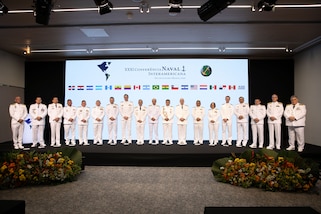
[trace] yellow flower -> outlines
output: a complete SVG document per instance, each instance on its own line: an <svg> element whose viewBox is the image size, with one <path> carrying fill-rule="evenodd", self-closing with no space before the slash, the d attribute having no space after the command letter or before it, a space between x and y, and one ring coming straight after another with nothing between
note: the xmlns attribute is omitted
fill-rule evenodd
<svg viewBox="0 0 321 214"><path fill-rule="evenodd" d="M23 174L24 170L23 169L19 169L19 173L20 175Z"/></svg>
<svg viewBox="0 0 321 214"><path fill-rule="evenodd" d="M72 165L74 162L71 160L69 160L68 163L70 165Z"/></svg>
<svg viewBox="0 0 321 214"><path fill-rule="evenodd" d="M284 159L283 157L278 157L278 161L280 162L285 160Z"/></svg>
<svg viewBox="0 0 321 214"><path fill-rule="evenodd" d="M1 168L1 172L5 172L3 171L7 169L7 168L6 164L5 166L4 164Z"/></svg>
<svg viewBox="0 0 321 214"><path fill-rule="evenodd" d="M26 178L22 173L19 177L20 182L21 181L25 181L26 179Z"/></svg>
<svg viewBox="0 0 321 214"><path fill-rule="evenodd" d="M63 158L59 158L57 162L58 163L62 163L66 160Z"/></svg>

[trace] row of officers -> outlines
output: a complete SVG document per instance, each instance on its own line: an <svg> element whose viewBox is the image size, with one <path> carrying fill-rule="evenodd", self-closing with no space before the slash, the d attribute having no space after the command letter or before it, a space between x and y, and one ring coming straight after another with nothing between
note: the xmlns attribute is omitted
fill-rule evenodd
<svg viewBox="0 0 321 214"><path fill-rule="evenodd" d="M31 118L33 141L32 147L36 147L39 143L39 148L45 148L45 144L43 136L45 124L45 118L48 113L51 132L51 146L56 147L61 147L60 134L61 125L63 121L66 145L72 146L76 146L75 135L75 130L76 124L78 125L79 139L79 145L89 145L87 137L88 129L88 124L91 116L94 130L94 139L93 143L99 145L103 144L102 136L104 117L107 118L108 131L109 137L108 144L113 145L117 145L117 127L118 117L120 114L121 120L122 137L121 144L128 145L132 143L131 130L131 120L134 118L136 123L137 145L144 145L144 132L146 119L148 116L149 136L149 144L156 145L159 143L158 132L159 117L162 119L163 131L163 144L168 145L173 144L172 139L172 130L173 118L177 117L178 141L178 145L186 145L186 137L187 123L190 112L189 107L184 104L184 98L180 99L178 104L175 108L171 106L169 98L165 101L165 105L161 107L155 103L158 101L153 97L152 104L147 107L143 105L143 101L140 98L136 107L125 93L124 99L119 105L115 103L114 97L110 97L108 105L104 108L99 100L96 101L96 106L91 109L87 107L85 99L81 101L81 106L77 108L72 105L72 100L68 99L65 108L58 102L58 98L54 97L48 107L42 103L41 97L37 97L34 104L31 105L29 111ZM299 153L303 151L305 143L304 138L304 132L306 113L306 108L304 104L299 103L298 97L293 95L290 99L291 104L286 105L285 110L282 103L278 101L278 95L272 94L272 101L266 105L261 105L260 99L255 99L254 104L250 106L244 102L244 97L239 97L239 104L233 106L230 102L230 97L226 95L224 104L218 109L213 101L210 105L210 109L207 112L201 105L201 101L197 99L195 107L192 108L191 115L193 119L194 133L194 145L199 145L203 144L203 139L204 117L208 116L209 142L210 147L218 144L218 130L221 123L222 127L222 146L228 146L232 145L232 128L233 116L236 115L237 133L236 147L243 147L247 146L248 140L248 126L250 123L253 137L250 148L263 148L264 140L264 118L268 116L269 142L268 149L281 149L281 130L282 116L284 116L288 128L289 140L289 146L286 150L295 150L295 141L297 141ZM24 121L27 116L27 109L25 105L21 103L21 97L15 97L15 103L10 105L9 112L12 119L11 121L14 149L23 149L22 141Z"/></svg>

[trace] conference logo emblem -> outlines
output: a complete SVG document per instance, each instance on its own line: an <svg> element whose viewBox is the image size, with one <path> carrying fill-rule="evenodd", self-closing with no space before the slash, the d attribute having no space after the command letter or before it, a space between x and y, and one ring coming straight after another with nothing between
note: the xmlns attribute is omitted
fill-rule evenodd
<svg viewBox="0 0 321 214"><path fill-rule="evenodd" d="M109 67L111 63L112 62L104 62L102 63L98 65L97 65L104 74L105 74L106 80L107 81L110 76L111 75L107 72Z"/></svg>
<svg viewBox="0 0 321 214"><path fill-rule="evenodd" d="M210 66L206 65L204 65L201 70L201 74L206 77L210 76L212 72L212 70Z"/></svg>

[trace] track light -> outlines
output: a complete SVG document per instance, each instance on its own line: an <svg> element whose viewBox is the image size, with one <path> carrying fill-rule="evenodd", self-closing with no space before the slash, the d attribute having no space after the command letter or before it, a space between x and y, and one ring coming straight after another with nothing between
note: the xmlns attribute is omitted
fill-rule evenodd
<svg viewBox="0 0 321 214"><path fill-rule="evenodd" d="M209 0L199 8L197 10L199 16L201 20L206 21L208 20L226 8L230 5L236 1L234 0Z"/></svg>
<svg viewBox="0 0 321 214"><path fill-rule="evenodd" d="M0 2L0 15L7 14L8 12L8 7L5 5L4 4L1 0Z"/></svg>
<svg viewBox="0 0 321 214"><path fill-rule="evenodd" d="M141 13L145 13L143 12L148 13L150 12L150 8L148 3L144 1L142 1L139 8L140 12Z"/></svg>
<svg viewBox="0 0 321 214"><path fill-rule="evenodd" d="M170 5L169 13L171 14L175 14L176 16L176 14L181 12L182 0L169 0L169 7Z"/></svg>
<svg viewBox="0 0 321 214"><path fill-rule="evenodd" d="M113 5L110 1L106 0L94 0L95 3L98 7L99 11L98 11L100 15L101 15L105 14L110 13L113 7Z"/></svg>
<svg viewBox="0 0 321 214"><path fill-rule="evenodd" d="M35 7L34 14L35 18L36 16L36 23L46 25L48 25L50 16L51 10L53 6L52 0L34 0Z"/></svg>
<svg viewBox="0 0 321 214"><path fill-rule="evenodd" d="M260 0L258 3L258 9L260 12L265 11L270 11L274 10L275 6L275 4L277 0Z"/></svg>

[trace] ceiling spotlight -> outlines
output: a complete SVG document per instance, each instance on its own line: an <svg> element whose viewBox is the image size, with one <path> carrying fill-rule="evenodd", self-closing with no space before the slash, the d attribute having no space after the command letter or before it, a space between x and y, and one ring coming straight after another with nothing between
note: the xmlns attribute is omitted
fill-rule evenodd
<svg viewBox="0 0 321 214"><path fill-rule="evenodd" d="M34 0L35 7L34 14L35 18L36 16L36 23L46 25L48 25L51 11L54 5L52 2L52 0Z"/></svg>
<svg viewBox="0 0 321 214"><path fill-rule="evenodd" d="M235 2L235 0L209 0L199 8L197 10L199 16L201 20L206 21L208 20L229 6Z"/></svg>
<svg viewBox="0 0 321 214"><path fill-rule="evenodd" d="M24 52L24 55L30 54L31 53L31 49L29 45L28 44Z"/></svg>
<svg viewBox="0 0 321 214"><path fill-rule="evenodd" d="M111 12L112 8L113 8L113 4L110 1L106 0L94 0L95 3L98 7L98 11L100 15L106 14Z"/></svg>
<svg viewBox="0 0 321 214"><path fill-rule="evenodd" d="M170 5L169 13L171 14L175 14L176 16L176 14L181 12L182 0L169 0L169 7Z"/></svg>
<svg viewBox="0 0 321 214"><path fill-rule="evenodd" d="M140 8L140 13L145 13L143 12L148 13L150 12L150 8L148 3L144 1L142 1L139 8Z"/></svg>
<svg viewBox="0 0 321 214"><path fill-rule="evenodd" d="M258 9L260 12L265 11L271 11L275 9L275 4L277 0L260 0L258 3Z"/></svg>
<svg viewBox="0 0 321 214"><path fill-rule="evenodd" d="M8 7L4 5L4 4L1 0L0 2L0 15L7 14L8 12Z"/></svg>

